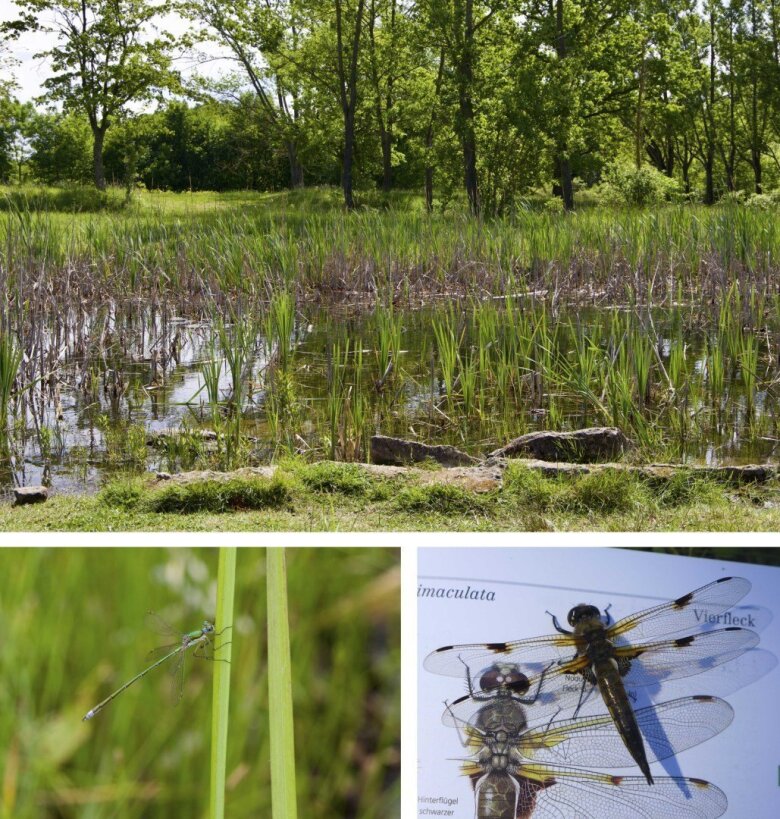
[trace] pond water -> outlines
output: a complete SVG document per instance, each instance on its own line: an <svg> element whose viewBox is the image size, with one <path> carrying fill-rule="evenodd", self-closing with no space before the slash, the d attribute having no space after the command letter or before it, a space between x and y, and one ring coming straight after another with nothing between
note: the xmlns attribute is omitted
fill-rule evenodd
<svg viewBox="0 0 780 819"><path fill-rule="evenodd" d="M171 470L265 463L284 452L300 452L312 458L365 459L368 439L374 433L397 435L430 443L450 443L478 456L527 431L615 424L638 444L636 458L714 463L764 462L775 458L778 442L778 358L780 321L766 308L747 321L740 311L710 314L687 307L649 311L591 308L552 309L544 305L498 299L481 303L461 302L405 312L289 307L286 320L273 321L266 305L254 320L231 321L153 314L132 305L115 305L95 312L76 327L47 333L40 365L27 361L10 407L0 480L7 494L12 486L49 483L62 492L93 490L116 471Z"/></svg>

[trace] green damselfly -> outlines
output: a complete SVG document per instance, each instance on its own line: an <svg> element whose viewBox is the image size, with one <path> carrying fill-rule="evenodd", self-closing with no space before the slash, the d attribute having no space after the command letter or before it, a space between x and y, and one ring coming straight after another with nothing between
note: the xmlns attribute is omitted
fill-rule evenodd
<svg viewBox="0 0 780 819"><path fill-rule="evenodd" d="M172 669L173 683L173 696L176 703L181 698L183 691L185 655L188 649L194 648L193 656L209 659L219 659L207 655L208 651L213 649L213 638L219 636L230 627L216 633L214 624L205 620L201 628L181 635L173 629L161 618L152 612L147 612L147 623L158 632L176 636L178 641L155 649L149 654L164 653L162 657L136 675L87 712L82 721L88 720L94 717L114 699L147 674L170 659L175 657L176 661ZM219 648L227 644L223 643Z"/></svg>

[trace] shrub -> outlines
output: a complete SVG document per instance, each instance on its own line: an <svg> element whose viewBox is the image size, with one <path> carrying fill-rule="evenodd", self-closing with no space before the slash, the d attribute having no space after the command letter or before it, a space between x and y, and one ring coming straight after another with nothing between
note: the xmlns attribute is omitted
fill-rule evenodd
<svg viewBox="0 0 780 819"><path fill-rule="evenodd" d="M604 175L604 195L616 202L631 205L641 206L663 202L673 198L679 191L678 183L647 163L639 168L623 161L617 161L608 167Z"/></svg>

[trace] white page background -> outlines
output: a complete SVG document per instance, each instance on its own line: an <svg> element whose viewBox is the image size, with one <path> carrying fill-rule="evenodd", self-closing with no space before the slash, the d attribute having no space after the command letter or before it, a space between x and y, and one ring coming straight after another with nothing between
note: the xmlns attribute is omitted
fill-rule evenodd
<svg viewBox="0 0 780 819"><path fill-rule="evenodd" d="M426 655L440 646L474 642L501 642L554 633L548 608L565 628L567 611L580 602L592 603L602 610L609 604L613 620L678 597L724 576L742 576L751 581L753 587L734 610L757 611L761 640L755 660L763 668L774 661L767 651L780 657L780 620L773 612L780 601L780 568L615 549L567 548L418 548L418 796L443 800L435 804L418 802L418 809L451 810L451 817L470 819L474 816L474 798L470 780L459 772L459 760L467 756L455 729L440 722L445 702L466 694L465 680L433 674L421 666ZM724 732L666 762L651 765L654 775L681 775L709 780L725 791L730 805L725 816L760 819L780 816L780 674L776 668L740 690L723 694L720 687L727 679L729 664L714 672L713 690L706 690L708 674L692 676L664 686L654 702L668 701L680 696L717 693L734 707L734 721ZM420 597L419 586L475 589L495 592L494 601ZM638 767L615 769L617 774L641 776ZM605 712L603 705L589 712Z"/></svg>

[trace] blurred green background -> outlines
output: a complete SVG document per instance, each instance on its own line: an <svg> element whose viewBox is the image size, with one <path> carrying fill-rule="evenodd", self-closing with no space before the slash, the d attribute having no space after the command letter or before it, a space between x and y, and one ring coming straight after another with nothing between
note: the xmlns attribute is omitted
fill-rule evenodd
<svg viewBox="0 0 780 819"><path fill-rule="evenodd" d="M164 665L136 683L90 722L80 721L85 712L148 664L146 653L166 640L145 627L145 612L153 609L182 632L196 628L215 611L217 549L0 549L0 815L3 819L128 817L205 817L208 811L212 664L189 657L183 698L176 708L171 705L169 674ZM398 550L382 548L288 548L287 552L299 816L303 819L400 816L400 558ZM226 811L231 818L271 816L266 671L265 550L239 548L233 633Z"/></svg>

